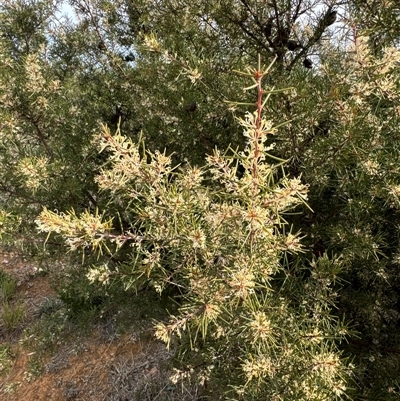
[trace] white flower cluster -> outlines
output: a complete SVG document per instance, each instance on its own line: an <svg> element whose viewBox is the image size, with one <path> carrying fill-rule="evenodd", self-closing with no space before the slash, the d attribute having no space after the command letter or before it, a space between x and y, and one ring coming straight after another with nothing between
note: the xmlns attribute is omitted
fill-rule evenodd
<svg viewBox="0 0 400 401"><path fill-rule="evenodd" d="M90 283L99 282L104 285L107 285L109 282L111 274L107 264L103 264L103 265L91 267L86 275L86 276Z"/></svg>

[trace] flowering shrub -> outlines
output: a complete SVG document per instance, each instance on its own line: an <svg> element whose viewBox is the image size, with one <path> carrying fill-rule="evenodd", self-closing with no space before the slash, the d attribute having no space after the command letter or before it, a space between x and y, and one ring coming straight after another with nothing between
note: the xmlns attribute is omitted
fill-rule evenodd
<svg viewBox="0 0 400 401"><path fill-rule="evenodd" d="M104 285L119 283L126 288L150 283L159 293L169 290L179 304L178 312L167 321L155 322L155 335L169 346L177 347L183 363L172 379L194 378L211 393L242 399L299 400L332 400L345 394L348 369L334 344L347 333L342 323L331 317L330 310L334 295L331 288L334 278L333 264L325 257L312 264L309 278L302 274L292 255L302 252L301 237L288 228L283 215L307 200L307 187L298 178L278 177L285 162L269 156L271 138L278 128L263 115L265 101L274 91L264 91L261 82L271 67L263 71L259 65L255 70L249 69L245 74L253 80L251 87L257 90L256 111L247 113L239 122L244 131L247 147L241 152L215 150L202 168L194 166L172 167L170 157L160 152L147 152L118 131L113 136L105 125L95 140L103 153L107 152L108 162L96 179L99 187L110 195L109 210L94 213L86 212L78 215L73 211L58 214L45 208L37 220L39 231L60 234L72 251L89 247L109 257L109 263L91 267L87 273L88 281L99 281ZM128 256L123 264L114 264L111 258L123 250ZM111 213L116 209L121 210L117 217Z"/></svg>

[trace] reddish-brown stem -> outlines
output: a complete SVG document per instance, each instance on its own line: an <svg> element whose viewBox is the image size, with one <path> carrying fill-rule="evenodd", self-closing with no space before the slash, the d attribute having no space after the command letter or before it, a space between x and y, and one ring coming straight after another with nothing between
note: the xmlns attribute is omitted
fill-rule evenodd
<svg viewBox="0 0 400 401"><path fill-rule="evenodd" d="M262 134L261 130L262 112L263 94L264 92L262 88L262 79L263 75L259 68L254 75L257 83L257 95L256 108L257 114L255 123L254 142L254 152L253 157L252 168L253 186L254 196L256 196L258 188L258 162L260 155L259 145L260 137ZM253 229L250 234L250 244L252 244L254 239L254 234Z"/></svg>
<svg viewBox="0 0 400 401"><path fill-rule="evenodd" d="M357 45L357 40L358 38L356 25L354 25L352 26L353 34L353 38L354 38L353 40L355 45Z"/></svg>
<svg viewBox="0 0 400 401"><path fill-rule="evenodd" d="M33 120L30 120L34 127L37 134L37 136L39 140L45 149L46 152L50 159L53 159L54 157L53 153L51 149L47 143L43 134L39 126L39 125L38 121L31 119Z"/></svg>
<svg viewBox="0 0 400 401"><path fill-rule="evenodd" d="M252 172L253 178L257 178L258 170L257 172L257 167L259 155L259 144L261 124L262 102L263 93L262 84L262 76L263 76L261 71L257 71L255 74L255 78L257 81L257 100L256 104L257 110L257 114L255 131L254 142L254 156L253 161Z"/></svg>

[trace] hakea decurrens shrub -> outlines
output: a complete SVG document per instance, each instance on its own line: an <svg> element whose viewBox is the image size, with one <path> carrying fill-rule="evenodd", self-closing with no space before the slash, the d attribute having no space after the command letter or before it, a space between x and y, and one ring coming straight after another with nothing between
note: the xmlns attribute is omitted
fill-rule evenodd
<svg viewBox="0 0 400 401"><path fill-rule="evenodd" d="M113 136L105 125L96 139L102 151L107 152L108 162L97 178L98 187L110 194L110 210L122 210L116 217L108 211L76 215L73 211L58 214L45 209L37 220L39 231L60 234L71 249L90 248L111 256L123 248L126 261L116 266L102 263L89 269L88 280L101 282L106 286L111 282L127 287L150 283L159 293L174 286L179 300L179 311L167 321L155 323L155 336L180 350L184 367L176 371L172 379L179 380L190 376L207 386L207 391L239 399L298 400L338 400L346 393L346 380L351 367L342 360L336 346L346 333L345 327L330 314L335 295L331 287L334 281L333 264L326 257L310 264L310 275L296 274L296 254L302 252L301 237L287 226L283 215L307 200L307 187L297 178L276 178L285 164L268 154L270 138L278 128L263 116L264 101L274 92L262 89L262 78L270 71L259 68L245 72L254 82L249 89L257 89L256 111L247 113L239 122L243 128L247 144L243 153L214 151L202 168L190 166L172 167L170 158L163 153L147 152L118 131Z"/></svg>

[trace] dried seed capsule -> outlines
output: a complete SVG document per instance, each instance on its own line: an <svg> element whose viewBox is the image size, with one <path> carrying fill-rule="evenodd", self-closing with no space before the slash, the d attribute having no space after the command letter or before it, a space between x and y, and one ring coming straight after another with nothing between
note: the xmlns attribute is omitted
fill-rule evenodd
<svg viewBox="0 0 400 401"><path fill-rule="evenodd" d="M311 69L313 65L312 61L310 59L306 58L305 60L304 58L303 65L304 67L308 69Z"/></svg>

